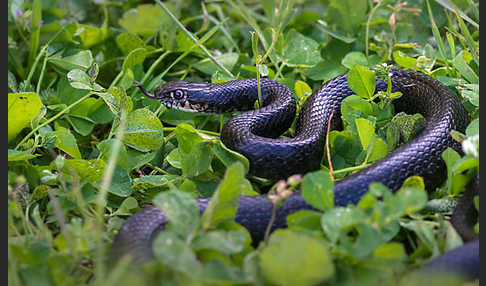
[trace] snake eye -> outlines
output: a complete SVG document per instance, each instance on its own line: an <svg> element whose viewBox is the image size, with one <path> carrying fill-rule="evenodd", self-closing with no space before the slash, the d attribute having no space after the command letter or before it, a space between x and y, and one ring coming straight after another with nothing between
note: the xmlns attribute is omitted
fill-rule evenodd
<svg viewBox="0 0 486 286"><path fill-rule="evenodd" d="M182 99L184 96L184 94L182 90L176 90L174 94L174 98L177 99Z"/></svg>

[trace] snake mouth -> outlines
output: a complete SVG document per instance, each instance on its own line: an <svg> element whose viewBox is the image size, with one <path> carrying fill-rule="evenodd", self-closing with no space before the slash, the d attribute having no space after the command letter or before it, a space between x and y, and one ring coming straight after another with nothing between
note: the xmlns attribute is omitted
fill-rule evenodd
<svg viewBox="0 0 486 286"><path fill-rule="evenodd" d="M198 113L203 113L207 114L214 113L214 112L207 103L193 103L188 100L182 101L178 101L164 100L160 102L165 105L165 106L169 108L187 112Z"/></svg>

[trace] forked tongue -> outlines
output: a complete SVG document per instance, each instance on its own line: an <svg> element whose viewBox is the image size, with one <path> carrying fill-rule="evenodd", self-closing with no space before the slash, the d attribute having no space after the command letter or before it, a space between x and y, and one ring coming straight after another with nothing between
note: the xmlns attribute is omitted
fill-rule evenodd
<svg viewBox="0 0 486 286"><path fill-rule="evenodd" d="M133 85L139 88L144 95L150 98L156 99L156 97L145 90L141 84L137 81L136 82L135 80Z"/></svg>

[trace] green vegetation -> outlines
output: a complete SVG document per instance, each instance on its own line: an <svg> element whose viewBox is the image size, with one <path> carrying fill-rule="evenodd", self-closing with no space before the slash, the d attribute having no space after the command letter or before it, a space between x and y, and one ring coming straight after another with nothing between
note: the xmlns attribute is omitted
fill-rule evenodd
<svg viewBox="0 0 486 286"><path fill-rule="evenodd" d="M178 1L143 3L134 0L106 1L8 0L8 285L246 285L393 285L412 285L405 276L432 258L463 243L449 221L449 200L459 197L479 167L479 0L414 0L406 2L387 0ZM133 85L135 79L148 90L171 80L222 82L238 78L269 77L286 84L295 94L299 108L310 93L329 79L345 73L355 94L342 103L343 130L329 131L329 154L323 158L320 171L278 182L248 176L248 159L226 148L218 138L222 124L233 115L206 115L170 110L153 99L147 98ZM375 183L357 205L333 207L332 182L372 164L409 139L424 126L424 118L413 114L395 114L391 100L402 95L390 91L375 93L375 77L386 80L390 66L418 70L443 82L455 92L472 119L465 133L451 133L463 146L464 156L449 148L442 155L448 170L448 180L434 192L425 193L422 178L411 177L395 194L382 185ZM247 230L232 221L239 195L255 195L269 190L269 197L277 206L290 191L302 191L307 203L325 212L301 211L288 217L289 228L269 234L259 246L252 245ZM129 257L112 262L107 255L116 233L126 218L149 203L161 207L171 220L170 226L155 239L155 261L136 270ZM204 216L199 216L195 198L213 196ZM293 135L294 126L283 135ZM457 285L452 278L447 285ZM478 197L474 206L479 210Z"/></svg>

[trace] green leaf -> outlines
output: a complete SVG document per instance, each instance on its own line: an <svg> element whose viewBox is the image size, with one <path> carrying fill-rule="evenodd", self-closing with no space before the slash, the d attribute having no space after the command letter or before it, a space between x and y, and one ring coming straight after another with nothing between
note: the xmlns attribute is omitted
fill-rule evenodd
<svg viewBox="0 0 486 286"><path fill-rule="evenodd" d="M194 112L182 112L178 110L174 109L167 109L160 117L160 119L165 123L167 123L176 126L180 124L193 124L193 120L200 115Z"/></svg>
<svg viewBox="0 0 486 286"><path fill-rule="evenodd" d="M151 161L155 157L156 153L154 152L143 152L130 148L128 148L122 144L118 152L117 159L117 164L118 164L127 171L130 171L134 169L138 168ZM100 150L103 159L107 161L111 155L112 149L118 139L111 138L101 141L97 146L98 150Z"/></svg>
<svg viewBox="0 0 486 286"><path fill-rule="evenodd" d="M401 243L393 242L392 242L381 245L374 250L373 255L376 258L390 260L405 260L407 256L404 247Z"/></svg>
<svg viewBox="0 0 486 286"><path fill-rule="evenodd" d="M365 99L370 99L374 94L376 86L376 82L375 73L366 68L360 65L354 65L348 72L347 77L347 81L350 88L359 96Z"/></svg>
<svg viewBox="0 0 486 286"><path fill-rule="evenodd" d="M160 193L153 199L153 203L162 210L169 220L169 229L180 237L185 238L190 235L192 236L199 227L200 225L200 211L196 202L190 194L177 191L169 191Z"/></svg>
<svg viewBox="0 0 486 286"><path fill-rule="evenodd" d="M92 98L95 100L92 102L90 102L88 111L87 116L93 120L96 124L104 124L108 123L112 121L114 117L114 115L109 109L102 98Z"/></svg>
<svg viewBox="0 0 486 286"><path fill-rule="evenodd" d="M369 66L368 60L367 60L365 55L361 52L350 52L342 59L341 64L346 67L346 68L351 69L356 65L367 67Z"/></svg>
<svg viewBox="0 0 486 286"><path fill-rule="evenodd" d="M173 232L163 231L158 234L153 243L154 255L157 260L162 263L170 269L184 273L190 276L197 276L201 271L201 263L197 260L195 255L189 245L188 245Z"/></svg>
<svg viewBox="0 0 486 286"><path fill-rule="evenodd" d="M238 162L242 163L245 169L245 174L248 173L249 169L249 162L247 158L246 158L242 155L234 151L229 149L219 140L212 145L212 149L213 153L226 167L230 167L232 165L236 162Z"/></svg>
<svg viewBox="0 0 486 286"><path fill-rule="evenodd" d="M86 136L90 134L93 130L95 122L89 118L85 116L76 115L72 114L66 118L76 132L83 136Z"/></svg>
<svg viewBox="0 0 486 286"><path fill-rule="evenodd" d="M423 190L425 190L425 187L424 182L422 177L418 176L410 176L412 177L408 177L403 183L401 188L410 187L417 188Z"/></svg>
<svg viewBox="0 0 486 286"><path fill-rule="evenodd" d="M131 188L134 191L146 190L147 189L159 187L166 187L166 186L174 183L175 181L180 180L180 177L175 175L148 175L146 176L140 177L135 179Z"/></svg>
<svg viewBox="0 0 486 286"><path fill-rule="evenodd" d="M343 116L346 121L350 123L354 123L355 119L352 115L354 111L360 111L365 118L369 115L373 114L373 107L371 103L365 99L359 96L355 95L350 95L343 100L341 105L341 109Z"/></svg>
<svg viewBox="0 0 486 286"><path fill-rule="evenodd" d="M391 150L395 149L398 145L400 141L400 128L398 124L394 122L389 122L386 126L386 142L389 148L389 150Z"/></svg>
<svg viewBox="0 0 486 286"><path fill-rule="evenodd" d="M184 176L189 177L194 177L199 175L205 172L210 168L211 164L212 157L211 146L211 142L203 141L193 146L189 153L181 153L181 168Z"/></svg>
<svg viewBox="0 0 486 286"><path fill-rule="evenodd" d="M341 65L339 62L327 61L321 61L317 63L317 64L310 68L305 70L305 75L309 77L310 79L318 81L318 80L327 81L335 77L343 74L346 72L346 68Z"/></svg>
<svg viewBox="0 0 486 286"><path fill-rule="evenodd" d="M463 89L460 90L462 96L467 99L470 103L477 107L479 107L479 84L465 84Z"/></svg>
<svg viewBox="0 0 486 286"><path fill-rule="evenodd" d="M432 256L437 256L440 254L439 245L434 235L434 230L435 226L428 224L423 220L411 220L409 221L401 221L400 225L404 228L413 231L417 235L419 239L432 254Z"/></svg>
<svg viewBox="0 0 486 286"><path fill-rule="evenodd" d="M234 254L242 251L245 245L246 238L247 238L245 233L241 231L212 231L205 233L203 233L196 237L192 243L192 248L195 250L207 249L211 249L225 254Z"/></svg>
<svg viewBox="0 0 486 286"><path fill-rule="evenodd" d="M138 203L136 199L132 197L126 197L128 198L124 199L120 206L113 214L114 215L132 215L134 211L135 210L139 208Z"/></svg>
<svg viewBox="0 0 486 286"><path fill-rule="evenodd" d="M464 58L469 56L470 57L469 53L463 50L453 59L453 64L454 66L465 79L470 83L478 84L477 83L479 82L479 78L477 74L473 71Z"/></svg>
<svg viewBox="0 0 486 286"><path fill-rule="evenodd" d="M70 155L70 156L74 158L79 159L81 158L81 154L78 148L76 140L72 133L68 130L63 130L65 131L57 131L47 132L50 134L54 135L57 139L55 144L55 148L56 147Z"/></svg>
<svg viewBox="0 0 486 286"><path fill-rule="evenodd" d="M79 69L85 71L92 66L93 62L93 58L91 50L69 50L65 51L62 51L55 54L49 57L48 56L48 61L54 65L64 70L69 71L75 69Z"/></svg>
<svg viewBox="0 0 486 286"><path fill-rule="evenodd" d="M381 217L382 221L382 225L386 225L404 215L413 213L421 209L426 205L427 201L427 195L426 191L418 188L412 187L402 187L395 193L386 206Z"/></svg>
<svg viewBox="0 0 486 286"><path fill-rule="evenodd" d="M318 209L324 211L331 209L334 205L334 195L333 190L334 186L333 182L330 177L329 172L322 170L314 172L305 175L301 184L302 190L302 195L305 201L313 207Z"/></svg>
<svg viewBox="0 0 486 286"><path fill-rule="evenodd" d="M259 263L263 275L270 283L278 285L315 285L327 280L334 275L334 266L328 250L320 241L314 238L288 230L276 230L272 235L268 244L260 253L259 258Z"/></svg>
<svg viewBox="0 0 486 286"><path fill-rule="evenodd" d="M108 189L108 193L121 197L129 197L132 193L130 187L132 185L132 181L127 171L122 168L118 165L114 169L113 175L111 179L110 187ZM100 181L93 184L100 189L101 183Z"/></svg>
<svg viewBox="0 0 486 286"><path fill-rule="evenodd" d="M32 265L38 265L45 262L51 251L51 247L47 241L43 239L36 239L31 242L22 244L22 245L14 243L9 243L10 251L13 257L23 264Z"/></svg>
<svg viewBox="0 0 486 286"><path fill-rule="evenodd" d="M77 276L71 275L71 271L76 267L74 261L74 257L70 256L56 254L48 257L48 264L50 272L50 277L51 275L53 282L54 280L54 285L60 285L73 286L77 284Z"/></svg>
<svg viewBox="0 0 486 286"><path fill-rule="evenodd" d="M102 160L94 159L90 160L74 159L66 159L64 166L61 170L62 171L69 174L79 176L80 179L84 179L89 183L93 184L100 181L102 179L105 166L105 162Z"/></svg>
<svg viewBox="0 0 486 286"><path fill-rule="evenodd" d="M30 154L31 150L20 151L11 149L8 149L8 161L22 161L31 159L36 157L39 155Z"/></svg>
<svg viewBox="0 0 486 286"><path fill-rule="evenodd" d="M319 26L319 29L333 37L347 44L349 44L353 43L356 39L357 38L348 35L343 32L337 31L328 27L324 22L319 21L317 22L322 25Z"/></svg>
<svg viewBox="0 0 486 286"><path fill-rule="evenodd" d="M178 142L178 148L185 153L189 153L193 147L194 146L204 140L202 137L193 126L186 124L178 124L174 132L176 133L176 137Z"/></svg>
<svg viewBox="0 0 486 286"><path fill-rule="evenodd" d="M18 90L18 84L14 74L9 70L8 71L8 85L9 91L17 92Z"/></svg>
<svg viewBox="0 0 486 286"><path fill-rule="evenodd" d="M403 142L407 142L415 136L421 131L422 131L426 124L425 118L420 114L409 115L404 113L405 112L400 112L393 117L392 122L397 123L400 130L401 137Z"/></svg>
<svg viewBox="0 0 486 286"><path fill-rule="evenodd" d="M455 163L456 161L460 159L460 155L454 150L452 148L448 147L442 154L441 156L444 161L446 164L448 169L452 169L452 167Z"/></svg>
<svg viewBox="0 0 486 286"><path fill-rule="evenodd" d="M85 71L78 69L74 69L70 71L69 71L67 75L67 78L72 87L78 89L91 90L92 86L89 76L87 75Z"/></svg>
<svg viewBox="0 0 486 286"><path fill-rule="evenodd" d="M141 108L133 111L128 114L127 119L126 128L122 139L124 143L133 148L142 152L154 151L160 149L163 143L163 125L153 112L145 108Z"/></svg>
<svg viewBox="0 0 486 286"><path fill-rule="evenodd" d="M169 17L165 14L160 6L156 4L141 4L143 5L138 5L136 9L132 9L125 12L122 17L119 21L120 26L127 30L128 32L133 33L139 34L143 37L148 37L153 35L157 32L161 30L161 26L170 22Z"/></svg>
<svg viewBox="0 0 486 286"><path fill-rule="evenodd" d="M143 40L139 38L136 34L132 33L120 33L116 38L116 43L118 47L122 52L125 56L129 54L132 51L139 48L145 48L146 46Z"/></svg>
<svg viewBox="0 0 486 286"><path fill-rule="evenodd" d="M479 167L479 160L476 158L465 156L456 161L452 167L452 171L454 175L459 174L466 170L471 169L475 169L473 168Z"/></svg>
<svg viewBox="0 0 486 286"><path fill-rule="evenodd" d="M375 128L373 123L366 119L362 118L356 118L355 121L360 140L363 150L367 150L371 142L372 142L376 135L375 134Z"/></svg>
<svg viewBox="0 0 486 286"><path fill-rule="evenodd" d="M208 75L211 75L215 72L220 69L210 58L206 58L202 60L193 64L192 67ZM233 68L237 61L239 56L237 53L227 53L213 57L226 68L230 70Z"/></svg>
<svg viewBox="0 0 486 286"><path fill-rule="evenodd" d="M216 258L203 265L204 267L203 272L200 278L197 279L200 281L204 281L205 285L222 285L247 284L251 282L247 279L245 279L245 274L237 267L232 267L228 265L222 261Z"/></svg>
<svg viewBox="0 0 486 286"><path fill-rule="evenodd" d="M465 134L469 137L480 134L479 133L479 118L477 118L472 121L471 121L466 129Z"/></svg>
<svg viewBox="0 0 486 286"><path fill-rule="evenodd" d="M340 29L345 32L352 35L356 34L358 30L358 26L365 21L365 17L368 10L368 2L365 0L330 0L327 15L328 20Z"/></svg>
<svg viewBox="0 0 486 286"><path fill-rule="evenodd" d="M71 124L75 131L84 136L88 135L93 131L94 126L97 122L92 118L92 113L96 111L93 110L97 109L100 103L103 104L102 100L93 97L89 97L79 103L75 106L69 111L69 115L67 118L68 122Z"/></svg>
<svg viewBox="0 0 486 286"><path fill-rule="evenodd" d="M321 223L320 222L322 214L321 212L309 210L302 210L293 213L287 216L286 220L289 228L298 231L304 229L312 231L316 231L320 232L320 227Z"/></svg>
<svg viewBox="0 0 486 286"><path fill-rule="evenodd" d="M130 52L126 57L123 63L122 68L124 72L127 72L127 70L132 68L136 65L138 64L142 64L146 57L147 51L145 48L138 48L131 51Z"/></svg>
<svg viewBox="0 0 486 286"><path fill-rule="evenodd" d="M295 82L294 91L295 89L295 94L298 100L301 101L305 100L312 92L312 90L309 85L305 82L298 80Z"/></svg>
<svg viewBox="0 0 486 286"><path fill-rule="evenodd" d="M183 31L181 31L177 33L176 37L177 47L177 51L182 52L195 52L200 54L204 54L204 51L199 47L193 47L194 43L194 41Z"/></svg>
<svg viewBox="0 0 486 286"><path fill-rule="evenodd" d="M360 209L347 207L345 208L340 207L331 209L324 213L321 218L321 226L324 232L330 240L330 241L335 243L338 239L340 234L341 229L345 230L365 220L364 214L359 210Z"/></svg>
<svg viewBox="0 0 486 286"><path fill-rule="evenodd" d="M182 158L182 156L179 148L175 148L167 155L166 159L169 164L173 167L179 169L183 168L182 167L182 162L181 164Z"/></svg>
<svg viewBox="0 0 486 286"><path fill-rule="evenodd" d="M213 76L211 82L216 83L220 82L218 83L225 82L230 80L234 80L236 78L232 78L225 74L224 73L216 72ZM275 72L271 69L269 68L265 65L260 65L259 71L261 76L269 77L270 78L274 78L275 76ZM252 77L256 77L257 68L255 66L245 65L241 65L239 69L250 72Z"/></svg>
<svg viewBox="0 0 486 286"><path fill-rule="evenodd" d="M40 98L38 94L31 92L24 93L8 93L8 141L14 139L24 128L29 126L30 122L38 115L43 105Z"/></svg>
<svg viewBox="0 0 486 286"><path fill-rule="evenodd" d="M221 222L233 219L236 213L238 199L241 193L245 192L245 190L251 189L251 184L245 177L245 170L242 164L238 162L236 162L226 170L225 176L219 185L202 216L202 223L204 228L206 229L217 226Z"/></svg>
<svg viewBox="0 0 486 286"><path fill-rule="evenodd" d="M319 45L316 41L311 38L305 36L293 29L288 32L286 36L287 41L283 51L283 58L287 65L291 66L308 67L313 66L318 63L321 59L320 53L318 49Z"/></svg>
<svg viewBox="0 0 486 286"><path fill-rule="evenodd" d="M380 236L380 232L372 225L367 222L363 222L355 225L351 230L359 232L357 238L349 238L346 231L340 231L340 248L345 251L349 255L360 260L365 258L372 253L374 249L380 245L381 241Z"/></svg>
<svg viewBox="0 0 486 286"><path fill-rule="evenodd" d="M406 56L402 51L398 50L397 50L392 53L394 62L402 67L409 69L414 69L416 68L417 60L414 58Z"/></svg>
<svg viewBox="0 0 486 286"><path fill-rule="evenodd" d="M103 27L100 28L88 25L80 24L78 24L78 32L76 33L79 37L81 41L83 49L84 48L89 48L93 46L103 42L109 35L111 31Z"/></svg>
<svg viewBox="0 0 486 286"><path fill-rule="evenodd" d="M65 107L72 104L83 97L87 94L87 90L76 89L72 87L67 78L67 76L62 76L59 81L57 85L57 94L61 103L67 105L63 107ZM75 108L76 106L72 107Z"/></svg>
<svg viewBox="0 0 486 286"><path fill-rule="evenodd" d="M385 141L381 138L379 137L375 137L375 139L372 145L374 145L373 146L370 153L368 158L368 162L373 162L385 157L388 153L389 152L389 148Z"/></svg>

